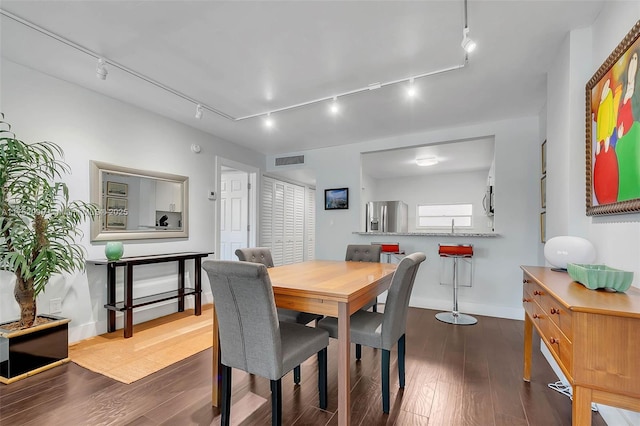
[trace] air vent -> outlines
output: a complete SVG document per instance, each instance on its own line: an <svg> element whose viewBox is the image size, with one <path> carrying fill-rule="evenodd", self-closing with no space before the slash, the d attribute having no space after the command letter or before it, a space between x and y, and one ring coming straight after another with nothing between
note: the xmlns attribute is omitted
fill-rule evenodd
<svg viewBox="0 0 640 426"><path fill-rule="evenodd" d="M299 164L304 164L304 155L300 155L296 156L284 157L276 158L275 161L275 165L277 166L281 166Z"/></svg>

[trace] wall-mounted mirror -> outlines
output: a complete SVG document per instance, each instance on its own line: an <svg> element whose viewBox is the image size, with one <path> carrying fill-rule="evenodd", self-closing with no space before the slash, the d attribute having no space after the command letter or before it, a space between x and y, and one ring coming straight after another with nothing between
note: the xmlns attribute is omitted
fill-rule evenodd
<svg viewBox="0 0 640 426"><path fill-rule="evenodd" d="M90 166L91 180L91 201L100 206L100 215L91 223L91 241L97 241L168 238L188 238L188 177L160 172L135 169L91 160Z"/></svg>

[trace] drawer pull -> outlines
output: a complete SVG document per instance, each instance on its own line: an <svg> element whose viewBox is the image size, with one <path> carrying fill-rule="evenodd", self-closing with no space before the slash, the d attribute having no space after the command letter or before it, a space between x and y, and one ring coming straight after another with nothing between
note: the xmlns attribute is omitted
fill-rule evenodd
<svg viewBox="0 0 640 426"><path fill-rule="evenodd" d="M560 342L559 340L553 337L552 336L549 340L551 344L559 344Z"/></svg>
<svg viewBox="0 0 640 426"><path fill-rule="evenodd" d="M526 284L531 282L527 279L523 279L523 284Z"/></svg>
<svg viewBox="0 0 640 426"><path fill-rule="evenodd" d="M540 291L536 290L534 290L533 294L536 295L542 295L544 294Z"/></svg>
<svg viewBox="0 0 640 426"><path fill-rule="evenodd" d="M534 320L535 319L540 319L541 317L541 316L535 313L533 315Z"/></svg>
<svg viewBox="0 0 640 426"><path fill-rule="evenodd" d="M560 314L560 310L555 308L551 308L550 311L551 314Z"/></svg>
<svg viewBox="0 0 640 426"><path fill-rule="evenodd" d="M523 298L522 301L524 303L531 302L531 299Z"/></svg>

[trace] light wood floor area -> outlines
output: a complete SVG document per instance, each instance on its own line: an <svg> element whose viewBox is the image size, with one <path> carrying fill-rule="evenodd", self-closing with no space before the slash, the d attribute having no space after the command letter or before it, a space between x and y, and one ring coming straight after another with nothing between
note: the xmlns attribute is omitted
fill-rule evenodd
<svg viewBox="0 0 640 426"><path fill-rule="evenodd" d="M475 425L480 426L571 425L571 404L568 398L548 388L547 384L556 381L555 376L537 348L534 352L531 383L522 381L523 322L478 316L478 324L473 326L455 326L439 322L434 317L435 311L411 308L408 319L406 344L407 350L406 388L401 392L397 386L396 354L392 352L391 371L391 413L382 415L380 381L380 352L363 346L362 360L351 364L352 386L352 425ZM9 385L0 385L0 425L202 425L217 424L218 411L210 406L211 378L211 348L170 366L139 381L127 385L70 363ZM283 380L283 425L337 425L336 341L332 340L329 350L329 397L327 410L318 409L316 357L302 365L302 385L294 386L291 372ZM241 425L270 425L270 396L269 381L233 370L233 400L239 404L232 414L245 418ZM593 413L593 426L606 425L597 413Z"/></svg>

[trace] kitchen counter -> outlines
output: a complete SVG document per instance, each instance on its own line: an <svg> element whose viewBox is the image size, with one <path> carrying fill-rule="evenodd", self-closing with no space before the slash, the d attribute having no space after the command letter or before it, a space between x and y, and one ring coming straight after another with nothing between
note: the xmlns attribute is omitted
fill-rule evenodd
<svg viewBox="0 0 640 426"><path fill-rule="evenodd" d="M411 236L434 237L466 237L464 238L472 237L491 238L498 237L501 235L496 233L464 232L447 233L445 232L359 232L357 231L352 234L360 235L383 236Z"/></svg>

